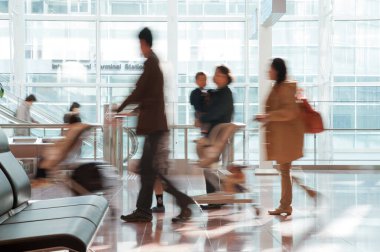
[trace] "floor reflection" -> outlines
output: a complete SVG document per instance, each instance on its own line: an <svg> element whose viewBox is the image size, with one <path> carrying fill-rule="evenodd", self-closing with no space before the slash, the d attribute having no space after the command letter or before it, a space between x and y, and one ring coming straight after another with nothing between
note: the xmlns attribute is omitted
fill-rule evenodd
<svg viewBox="0 0 380 252"><path fill-rule="evenodd" d="M194 218L189 222L182 224L171 224L171 217L179 213L171 197L165 195L164 200L167 210L165 214L155 214L152 223L138 224L124 223L119 220L119 216L133 210L139 187L138 179L130 179L126 178L120 188L107 196L112 206L114 214L110 211L106 217L95 239L92 247L93 251L166 251L182 252L189 251L199 252L206 251L320 251L380 251L380 240L377 236L380 231L380 173L370 173L361 172L348 174L341 172L306 173L294 172L312 187L316 188L323 196L319 198L317 208L302 190L294 188L294 211L292 216L286 217L274 217L266 214L266 210L276 206L280 195L280 182L278 176L254 176L253 171L248 171L249 188L262 208L262 215L258 218L253 207L248 205L234 206L226 206L219 210L204 212L194 209ZM176 175L175 179L182 190L191 195L203 194L204 186L203 176L196 174L189 175ZM70 191L60 183L33 189L33 199L61 197L71 195Z"/></svg>

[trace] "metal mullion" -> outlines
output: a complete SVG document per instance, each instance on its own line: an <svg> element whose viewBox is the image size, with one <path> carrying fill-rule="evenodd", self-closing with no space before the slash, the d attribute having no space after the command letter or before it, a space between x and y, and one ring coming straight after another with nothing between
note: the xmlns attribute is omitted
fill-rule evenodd
<svg viewBox="0 0 380 252"><path fill-rule="evenodd" d="M245 94L243 107L244 109L244 118L245 124L249 125L248 124L249 106L249 87L250 89L249 80L249 52L250 48L249 48L248 19L248 2L249 1L245 0L245 13L244 34L244 53L245 57L244 61L245 89ZM249 134L246 130L243 133L243 142L244 146L243 151L243 160L247 160L247 156L246 155L248 149L249 151Z"/></svg>
<svg viewBox="0 0 380 252"><path fill-rule="evenodd" d="M96 60L96 110L96 114L97 122L100 123L101 117L102 119L101 110L101 33L100 12L100 0L96 1Z"/></svg>
<svg viewBox="0 0 380 252"><path fill-rule="evenodd" d="M103 22L168 22L168 16L126 16L116 15L114 16L100 16L100 21Z"/></svg>
<svg viewBox="0 0 380 252"><path fill-rule="evenodd" d="M280 22L304 22L315 21L319 21L319 19L318 15L308 16L293 16L285 15L281 18Z"/></svg>
<svg viewBox="0 0 380 252"><path fill-rule="evenodd" d="M103 83L105 84L101 83L100 82L100 87L103 88L120 88L118 87L127 88L134 88L135 86L135 84L133 83Z"/></svg>
<svg viewBox="0 0 380 252"><path fill-rule="evenodd" d="M55 15L47 14L43 15L31 14L26 14L25 17L25 21L93 21L95 22L97 18L96 17L95 15Z"/></svg>
<svg viewBox="0 0 380 252"><path fill-rule="evenodd" d="M179 83L178 82L177 87L182 88L194 88L194 83ZM240 88L245 87L250 84L247 81L243 83L233 83L233 87L235 88L236 87L240 87Z"/></svg>
<svg viewBox="0 0 380 252"><path fill-rule="evenodd" d="M26 82L25 87L61 87L90 87L94 88L94 83L53 83L55 84L49 83L27 83Z"/></svg>
<svg viewBox="0 0 380 252"><path fill-rule="evenodd" d="M368 18L364 17L362 18L361 16L361 18L349 16L341 16L337 18L334 17L334 21L348 21L352 22L353 20L353 22L358 21L380 21L380 18Z"/></svg>
<svg viewBox="0 0 380 252"><path fill-rule="evenodd" d="M244 17L238 17L214 16L204 16L206 17L198 16L179 16L178 18L178 22L245 22L246 18Z"/></svg>
<svg viewBox="0 0 380 252"><path fill-rule="evenodd" d="M10 15L8 14L0 14L0 20L9 20L10 19Z"/></svg>

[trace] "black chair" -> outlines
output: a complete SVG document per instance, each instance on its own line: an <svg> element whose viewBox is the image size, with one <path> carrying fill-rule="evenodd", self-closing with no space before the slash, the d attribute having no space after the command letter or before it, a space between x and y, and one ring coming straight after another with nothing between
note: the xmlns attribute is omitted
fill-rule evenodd
<svg viewBox="0 0 380 252"><path fill-rule="evenodd" d="M31 193L31 189L29 180L24 170L9 150L8 140L4 133L0 130L0 230L0 251L19 251L48 249L49 250L64 248L69 250L82 252L87 251L108 209L108 203L103 197L94 195L88 196L74 197L35 201L30 201Z"/></svg>

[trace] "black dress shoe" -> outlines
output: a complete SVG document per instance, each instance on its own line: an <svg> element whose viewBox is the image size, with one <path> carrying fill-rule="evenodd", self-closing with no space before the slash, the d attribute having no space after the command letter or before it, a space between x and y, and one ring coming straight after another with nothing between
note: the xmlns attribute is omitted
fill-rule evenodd
<svg viewBox="0 0 380 252"><path fill-rule="evenodd" d="M173 218L172 217L172 222L175 223L188 221L191 218L192 212L189 208L185 208L181 210L181 213L177 216Z"/></svg>
<svg viewBox="0 0 380 252"><path fill-rule="evenodd" d="M200 205L201 209L204 210L214 210L221 209L223 205L224 204L210 204L206 205Z"/></svg>
<svg viewBox="0 0 380 252"><path fill-rule="evenodd" d="M165 213L165 207L163 204L162 206L158 206L154 207L151 209L153 213Z"/></svg>
<svg viewBox="0 0 380 252"><path fill-rule="evenodd" d="M138 210L136 210L131 213L132 214L127 215L123 215L119 218L122 218L120 219L126 222L151 222L152 220L152 216L148 214Z"/></svg>

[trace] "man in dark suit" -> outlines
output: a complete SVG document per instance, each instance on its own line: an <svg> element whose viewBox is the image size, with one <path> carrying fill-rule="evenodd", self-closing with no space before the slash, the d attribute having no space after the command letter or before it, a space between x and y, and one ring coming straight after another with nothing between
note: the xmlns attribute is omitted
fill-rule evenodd
<svg viewBox="0 0 380 252"><path fill-rule="evenodd" d="M168 131L167 121L165 112L164 91L164 81L163 74L159 66L159 60L151 48L153 39L151 32L148 28L144 28L139 34L141 51L146 59L143 72L136 84L136 87L130 95L120 106L117 111L120 112L129 104L139 104L139 114L136 134L145 136L143 151L139 166L141 186L136 205L137 209L132 213L128 215L122 215L121 219L127 222L150 222L152 219L152 211L151 209L154 185L156 178L159 177L163 183L164 189L175 197L178 205L181 209L180 214L172 219L173 222L183 221L188 220L191 216L191 210L187 207L195 202L191 198L176 189L168 179L161 173L156 164L158 147L163 142Z"/></svg>

